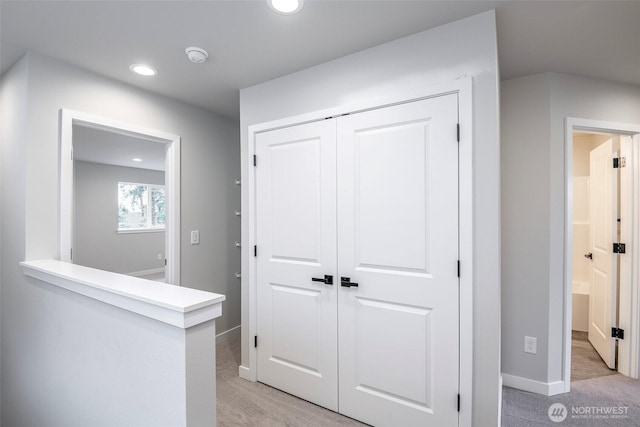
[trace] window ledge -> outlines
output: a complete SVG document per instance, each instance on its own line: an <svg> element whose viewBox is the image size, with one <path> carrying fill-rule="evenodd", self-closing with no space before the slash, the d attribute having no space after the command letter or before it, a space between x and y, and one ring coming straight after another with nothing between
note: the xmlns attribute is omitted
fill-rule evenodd
<svg viewBox="0 0 640 427"><path fill-rule="evenodd" d="M117 234L129 234L146 233L150 233L165 232L166 228L143 228L141 229L118 229L116 230Z"/></svg>
<svg viewBox="0 0 640 427"><path fill-rule="evenodd" d="M226 299L223 295L161 283L91 268L56 260L38 260L21 262L25 275L120 308L181 328L186 329L221 316L222 312L222 302Z"/></svg>

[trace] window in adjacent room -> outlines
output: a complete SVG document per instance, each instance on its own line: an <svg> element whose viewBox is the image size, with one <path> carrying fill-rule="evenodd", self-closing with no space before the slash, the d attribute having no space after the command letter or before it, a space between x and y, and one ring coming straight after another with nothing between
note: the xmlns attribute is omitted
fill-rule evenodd
<svg viewBox="0 0 640 427"><path fill-rule="evenodd" d="M120 182L118 184L118 232L128 232L161 231L165 230L165 187L160 185Z"/></svg>

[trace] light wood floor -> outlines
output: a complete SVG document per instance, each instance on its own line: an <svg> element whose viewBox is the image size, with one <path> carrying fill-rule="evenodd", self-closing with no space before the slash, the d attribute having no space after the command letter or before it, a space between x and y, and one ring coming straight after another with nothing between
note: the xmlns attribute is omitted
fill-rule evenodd
<svg viewBox="0 0 640 427"><path fill-rule="evenodd" d="M579 381L617 374L617 371L609 369L597 352L588 340L588 332L572 331L571 377L571 382Z"/></svg>
<svg viewBox="0 0 640 427"><path fill-rule="evenodd" d="M234 338L217 345L217 426L222 427L242 426L261 427L281 426L296 427L366 426L366 425L260 383L256 383L241 379L238 375L238 367L240 363L240 338Z"/></svg>

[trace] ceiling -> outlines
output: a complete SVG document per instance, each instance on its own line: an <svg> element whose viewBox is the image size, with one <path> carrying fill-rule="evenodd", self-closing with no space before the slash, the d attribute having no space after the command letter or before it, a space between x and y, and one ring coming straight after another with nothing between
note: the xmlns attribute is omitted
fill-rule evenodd
<svg viewBox="0 0 640 427"><path fill-rule="evenodd" d="M165 144L99 129L73 125L73 154L74 160L103 164L161 171L165 170ZM132 158L139 158L140 162L133 161Z"/></svg>
<svg viewBox="0 0 640 427"><path fill-rule="evenodd" d="M27 51L38 52L141 88L172 97L233 119L239 118L239 89L257 84L395 39L492 9L496 9L501 80L549 71L581 75L640 86L640 1L436 1L306 0L303 10L295 15L287 16L273 13L264 0L190 1L14 1L0 0L0 65L3 73ZM203 64L193 64L187 60L184 49L189 46L200 46L209 52L209 60ZM151 79L134 75L129 69L129 64L145 62L157 67L159 74Z"/></svg>

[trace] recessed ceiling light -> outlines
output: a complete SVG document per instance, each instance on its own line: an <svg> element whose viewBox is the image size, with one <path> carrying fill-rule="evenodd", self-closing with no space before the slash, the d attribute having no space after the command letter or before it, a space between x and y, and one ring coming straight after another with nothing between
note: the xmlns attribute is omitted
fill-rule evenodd
<svg viewBox="0 0 640 427"><path fill-rule="evenodd" d="M132 158L132 161L137 162L141 162L144 161L140 158Z"/></svg>
<svg viewBox="0 0 640 427"><path fill-rule="evenodd" d="M303 0L267 0L270 7L275 11L282 14L293 14L298 12L302 9L303 5Z"/></svg>
<svg viewBox="0 0 640 427"><path fill-rule="evenodd" d="M131 70L136 73L143 76L154 76L157 74L157 70L154 68L148 65L142 64L134 64L130 66Z"/></svg>

